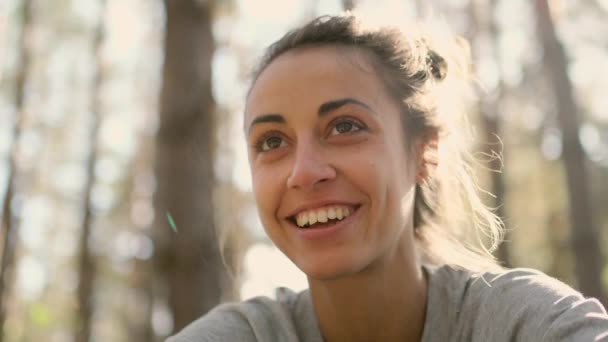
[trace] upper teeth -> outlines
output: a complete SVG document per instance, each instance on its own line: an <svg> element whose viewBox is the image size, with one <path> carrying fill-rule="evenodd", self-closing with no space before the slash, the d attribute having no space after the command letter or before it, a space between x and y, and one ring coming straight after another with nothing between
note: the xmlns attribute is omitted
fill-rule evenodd
<svg viewBox="0 0 608 342"><path fill-rule="evenodd" d="M349 216L353 211L350 207L346 206L329 206L327 207L319 208L312 210L308 210L300 212L296 216L296 222L299 227L303 227L308 225L312 225L318 222L323 223L327 222L330 219L336 219L341 220Z"/></svg>

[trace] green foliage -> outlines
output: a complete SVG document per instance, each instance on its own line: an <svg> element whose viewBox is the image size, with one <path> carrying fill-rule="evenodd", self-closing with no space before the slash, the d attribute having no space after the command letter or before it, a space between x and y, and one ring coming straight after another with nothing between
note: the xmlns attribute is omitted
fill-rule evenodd
<svg viewBox="0 0 608 342"><path fill-rule="evenodd" d="M28 312L29 320L35 325L40 328L45 328L50 326L52 322L52 318L51 313L48 307L45 303L39 302L35 302L30 305Z"/></svg>

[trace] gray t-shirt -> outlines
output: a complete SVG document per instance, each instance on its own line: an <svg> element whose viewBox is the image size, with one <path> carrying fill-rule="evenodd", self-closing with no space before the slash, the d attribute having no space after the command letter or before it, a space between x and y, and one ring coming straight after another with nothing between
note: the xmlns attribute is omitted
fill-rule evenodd
<svg viewBox="0 0 608 342"><path fill-rule="evenodd" d="M428 275L429 285L427 308L422 342L469 341L477 342L495 341L608 341L608 315L597 299L586 299L579 293L561 282L542 273L531 269L515 269L497 273L485 272L482 276L448 266L424 267ZM248 341L323 342L316 320L309 292L305 291L297 293L281 287L277 292L277 301L262 296L239 303L222 304L175 335L166 342Z"/></svg>

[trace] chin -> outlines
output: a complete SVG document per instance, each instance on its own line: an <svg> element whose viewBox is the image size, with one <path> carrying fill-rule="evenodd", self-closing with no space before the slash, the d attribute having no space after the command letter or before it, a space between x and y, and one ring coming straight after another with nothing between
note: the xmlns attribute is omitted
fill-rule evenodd
<svg viewBox="0 0 608 342"><path fill-rule="evenodd" d="M329 258L318 257L311 260L309 259L296 262L296 264L307 276L310 279L325 281L331 280L335 280L353 275L359 272L364 268L359 261L351 257L335 257Z"/></svg>

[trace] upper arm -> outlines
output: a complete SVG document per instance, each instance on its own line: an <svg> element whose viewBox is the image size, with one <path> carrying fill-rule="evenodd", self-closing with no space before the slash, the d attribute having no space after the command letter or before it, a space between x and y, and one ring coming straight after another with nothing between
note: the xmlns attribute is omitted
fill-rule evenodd
<svg viewBox="0 0 608 342"><path fill-rule="evenodd" d="M480 325L488 336L500 336L507 340L522 341L597 341L608 340L608 315L597 299L585 299L580 293L558 280L536 271L521 269L517 269L506 273L489 281L489 285L485 289L480 291L482 296L479 320L484 322ZM485 287L484 282L475 285Z"/></svg>
<svg viewBox="0 0 608 342"><path fill-rule="evenodd" d="M608 341L608 316L600 303L595 299L582 299L573 303L553 320L543 336L542 341Z"/></svg>

